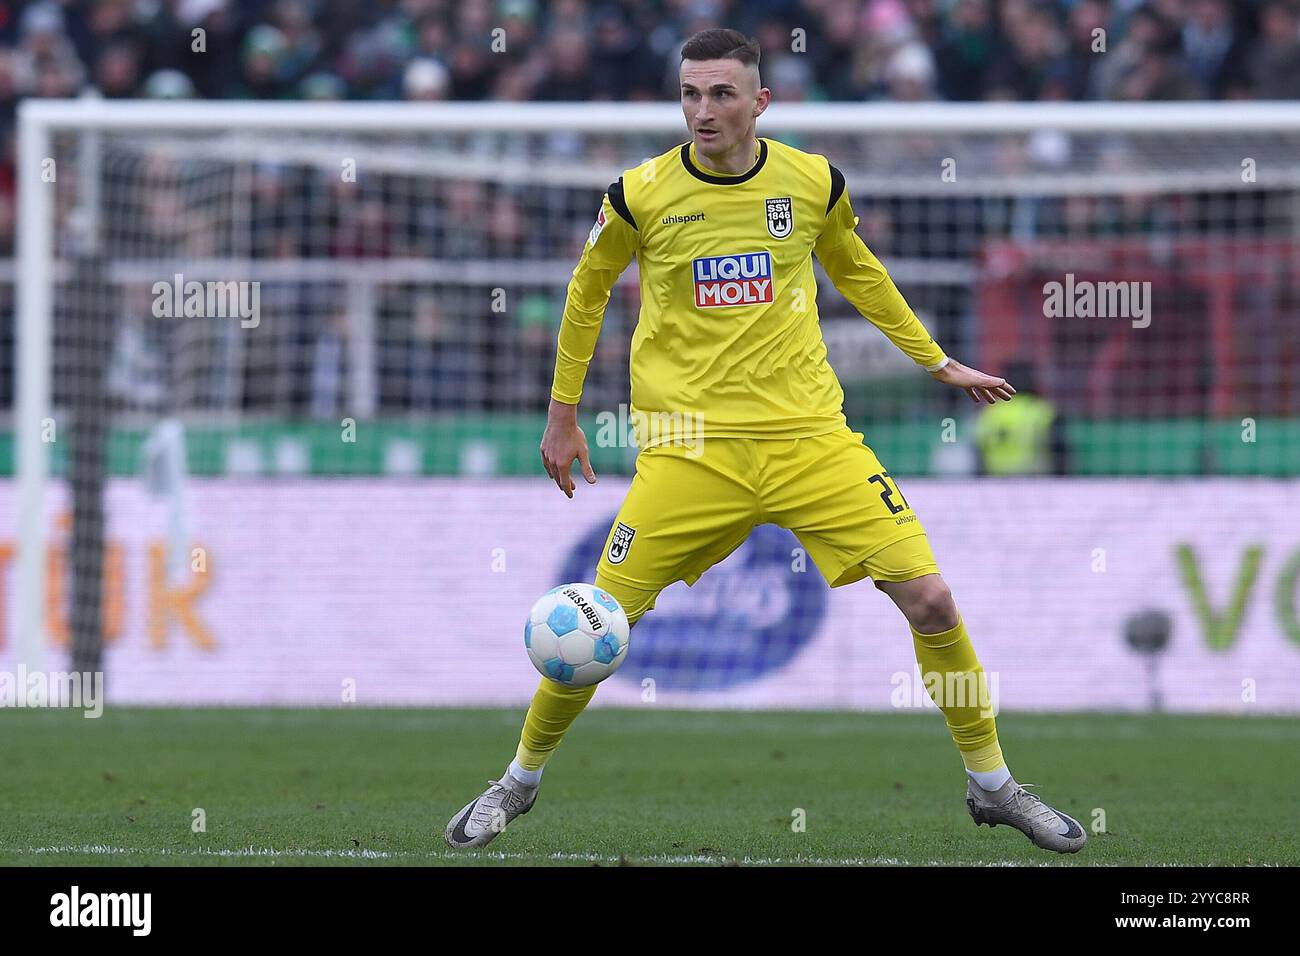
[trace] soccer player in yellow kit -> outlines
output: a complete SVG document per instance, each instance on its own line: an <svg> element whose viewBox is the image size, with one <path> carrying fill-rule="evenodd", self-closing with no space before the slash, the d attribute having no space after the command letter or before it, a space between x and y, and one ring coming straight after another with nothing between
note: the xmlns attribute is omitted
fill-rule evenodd
<svg viewBox="0 0 1300 956"><path fill-rule="evenodd" d="M696 33L682 48L681 101L692 140L629 170L609 188L569 286L560 332L548 424L541 443L543 465L562 491L573 497L572 462L577 459L589 484L596 480L575 411L612 287L634 255L639 263L641 311L631 346L632 417L639 446L635 477L606 542L594 583L617 598L633 625L654 603L661 590L679 579L692 583L743 543L754 525L771 521L794 532L832 588L868 578L894 601L909 623L922 675L944 674L944 682L926 681L967 769L967 806L976 823L1013 825L1043 849L1075 853L1087 839L1078 821L1050 807L1014 780L1003 760L981 665L919 522L896 483L842 415L843 391L829 363L817 316L813 253L842 294L902 351L941 382L965 389L976 403L1011 399L1013 386L944 355L859 236L843 175L823 158L756 135L756 121L772 96L759 80L757 44L734 30ZM597 688L573 688L543 677L527 714L516 755L504 774L448 822L444 836L452 847L482 847L536 800L544 764Z"/></svg>

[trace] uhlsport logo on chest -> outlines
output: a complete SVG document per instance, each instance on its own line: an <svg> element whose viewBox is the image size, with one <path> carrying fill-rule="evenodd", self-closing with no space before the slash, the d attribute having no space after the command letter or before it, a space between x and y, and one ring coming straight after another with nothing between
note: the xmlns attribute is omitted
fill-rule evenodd
<svg viewBox="0 0 1300 956"><path fill-rule="evenodd" d="M753 305L773 302L773 284L771 253L759 252L696 258L692 263L695 306L701 308Z"/></svg>

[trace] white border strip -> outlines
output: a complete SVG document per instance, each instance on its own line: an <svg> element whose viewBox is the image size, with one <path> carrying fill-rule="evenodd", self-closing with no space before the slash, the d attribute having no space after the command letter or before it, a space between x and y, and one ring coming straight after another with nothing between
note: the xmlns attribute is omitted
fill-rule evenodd
<svg viewBox="0 0 1300 956"><path fill-rule="evenodd" d="M360 103L279 103L219 101L113 101L28 99L19 104L19 118L57 129L152 129L197 130L229 128L326 132L533 133L683 132L684 122L680 108L674 103ZM803 132L951 131L1001 133L1043 130L1172 133L1259 130L1300 130L1300 107L1288 102L1134 103L962 103L927 103L774 104L761 121L764 128Z"/></svg>

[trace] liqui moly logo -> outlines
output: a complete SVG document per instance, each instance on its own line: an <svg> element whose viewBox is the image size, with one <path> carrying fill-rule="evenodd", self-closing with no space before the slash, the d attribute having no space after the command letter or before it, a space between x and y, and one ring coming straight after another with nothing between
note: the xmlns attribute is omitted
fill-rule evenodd
<svg viewBox="0 0 1300 956"><path fill-rule="evenodd" d="M773 302L773 279L770 253L764 252L697 258L692 262L694 285L695 305L699 308L752 305Z"/></svg>

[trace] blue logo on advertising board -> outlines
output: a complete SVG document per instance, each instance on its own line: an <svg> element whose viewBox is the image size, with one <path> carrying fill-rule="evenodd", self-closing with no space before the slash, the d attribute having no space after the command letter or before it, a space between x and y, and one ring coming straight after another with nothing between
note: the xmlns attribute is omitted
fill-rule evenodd
<svg viewBox="0 0 1300 956"><path fill-rule="evenodd" d="M810 558L799 572L791 568L799 542L791 532L772 524L755 526L746 543L722 564L707 571L690 589L680 583L671 585L632 630L628 657L612 678L635 681L653 678L660 689L715 690L737 687L785 667L814 636L825 617L828 587ZM592 529L571 552L560 574L560 581L595 581L595 570L613 522L612 518Z"/></svg>

